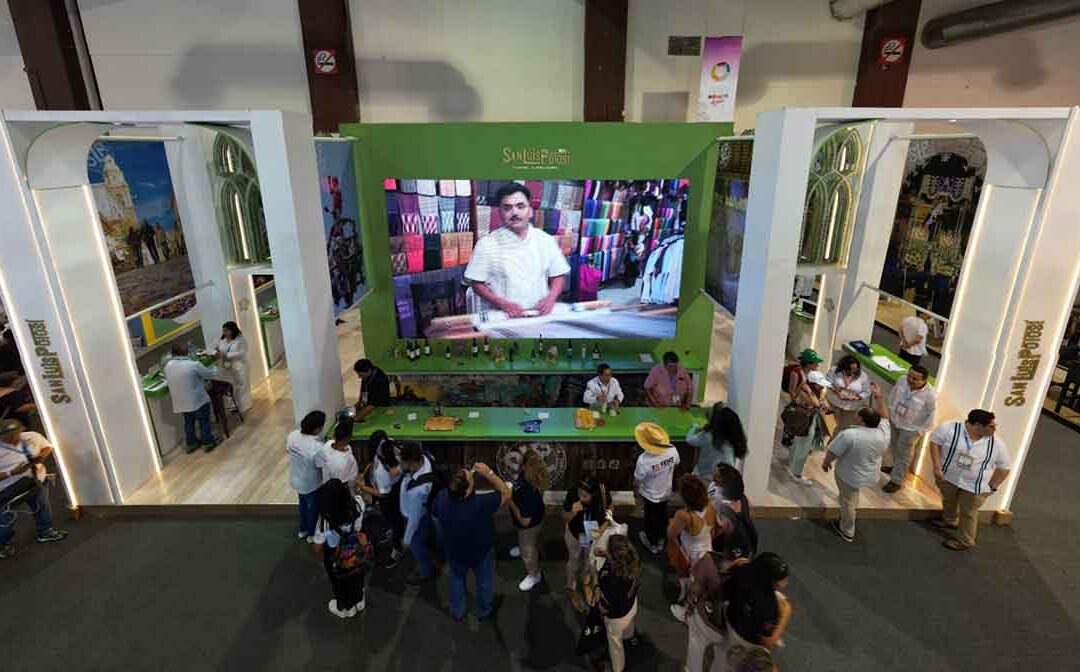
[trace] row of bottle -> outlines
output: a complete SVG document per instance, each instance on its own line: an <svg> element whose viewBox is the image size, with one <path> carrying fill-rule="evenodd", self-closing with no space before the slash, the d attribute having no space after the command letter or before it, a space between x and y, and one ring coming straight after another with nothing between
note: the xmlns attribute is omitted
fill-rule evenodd
<svg viewBox="0 0 1080 672"><path fill-rule="evenodd" d="M424 339L423 344L418 340L410 340L406 342L405 356L408 361L413 362L432 355L432 347L428 339ZM481 350L485 356L490 355L492 350L489 338L484 336L482 347L474 337L469 350L473 358L479 357ZM582 365L590 358L596 363L601 360L601 353L598 343L594 343L591 353L587 356L586 346L581 346L580 352ZM548 354L545 350L544 340L541 333L530 356L531 361L544 357ZM574 357L574 347L571 340L567 340L565 353L568 361L572 361ZM507 353L512 363L519 352L519 344L515 341ZM445 348L445 359L452 359L451 349L448 344ZM392 355L395 360L401 356L400 348L395 347ZM502 347L496 349L498 355L502 355ZM503 359L497 355L496 359Z"/></svg>

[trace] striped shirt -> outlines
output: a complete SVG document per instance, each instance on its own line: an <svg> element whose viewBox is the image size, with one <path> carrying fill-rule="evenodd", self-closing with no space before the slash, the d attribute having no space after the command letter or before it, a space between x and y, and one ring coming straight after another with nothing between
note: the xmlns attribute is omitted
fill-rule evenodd
<svg viewBox="0 0 1080 672"><path fill-rule="evenodd" d="M996 469L1011 469L1012 464L1004 442L994 436L986 437L973 442L969 436L962 421L954 421L940 424L931 436L931 442L939 446L942 461L941 468L946 480L961 489L976 494L986 494L991 492L989 484L990 479Z"/></svg>

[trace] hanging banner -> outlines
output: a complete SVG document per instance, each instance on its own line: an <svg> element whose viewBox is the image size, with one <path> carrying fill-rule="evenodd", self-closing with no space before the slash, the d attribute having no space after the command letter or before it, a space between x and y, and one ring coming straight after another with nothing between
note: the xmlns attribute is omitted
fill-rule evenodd
<svg viewBox="0 0 1080 672"><path fill-rule="evenodd" d="M741 36L705 37L702 52L702 64L696 121L701 122L730 122L734 121L735 100L742 40Z"/></svg>
<svg viewBox="0 0 1080 672"><path fill-rule="evenodd" d="M316 140L315 145L318 167L329 268L335 316L351 307L362 294L363 277L356 183L352 152L353 144L348 142Z"/></svg>

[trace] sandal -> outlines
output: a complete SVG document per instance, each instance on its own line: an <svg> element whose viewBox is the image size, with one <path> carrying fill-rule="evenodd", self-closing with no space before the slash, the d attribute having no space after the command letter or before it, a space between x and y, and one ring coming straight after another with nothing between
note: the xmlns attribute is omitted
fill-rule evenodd
<svg viewBox="0 0 1080 672"><path fill-rule="evenodd" d="M956 539L948 539L943 542L943 546L952 551L968 551L974 547L963 543Z"/></svg>

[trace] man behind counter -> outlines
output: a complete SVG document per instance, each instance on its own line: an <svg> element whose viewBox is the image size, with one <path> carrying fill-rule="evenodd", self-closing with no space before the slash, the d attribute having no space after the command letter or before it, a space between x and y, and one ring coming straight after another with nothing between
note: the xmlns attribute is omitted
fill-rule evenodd
<svg viewBox="0 0 1080 672"><path fill-rule="evenodd" d="M391 404L390 386L388 377L384 372L373 364L370 360L365 358L357 361L353 367L361 382L361 389L360 396L356 405L356 421L365 420L378 407L385 407Z"/></svg>

